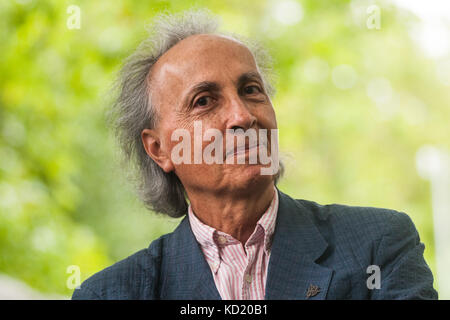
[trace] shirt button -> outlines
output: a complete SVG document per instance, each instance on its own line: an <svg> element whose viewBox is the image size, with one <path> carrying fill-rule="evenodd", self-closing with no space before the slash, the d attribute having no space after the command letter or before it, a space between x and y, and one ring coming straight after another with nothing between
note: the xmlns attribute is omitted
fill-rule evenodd
<svg viewBox="0 0 450 320"><path fill-rule="evenodd" d="M219 236L218 238L218 242L223 245L224 244L228 241L227 240L224 236Z"/></svg>
<svg viewBox="0 0 450 320"><path fill-rule="evenodd" d="M249 274L245 274L245 275L244 277L246 282L250 284L252 281L252 276Z"/></svg>

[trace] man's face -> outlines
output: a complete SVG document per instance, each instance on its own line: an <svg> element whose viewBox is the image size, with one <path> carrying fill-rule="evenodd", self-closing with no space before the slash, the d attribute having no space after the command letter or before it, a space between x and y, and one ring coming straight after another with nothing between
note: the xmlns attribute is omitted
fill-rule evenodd
<svg viewBox="0 0 450 320"><path fill-rule="evenodd" d="M171 137L175 130L186 129L191 135L191 159L194 159L194 121L200 121L203 133L209 129L218 129L224 137L224 160L228 149L225 147L226 130L239 128L245 131L249 129L268 129L277 129L275 113L252 55L246 47L236 41L224 37L211 35L196 35L183 40L173 47L160 58L151 70L150 80L152 85L151 94L152 103L158 115L158 122L151 135L143 134L143 141L148 153L167 172L174 171L188 192L192 190L207 191L247 190L257 183L272 181L274 177L261 174L261 163L250 164L247 158L246 164L226 164L206 164L204 160L199 164L173 163L172 150L180 141L172 141ZM201 146L203 150L212 141L203 141ZM246 150L243 156L248 158L252 150ZM157 145L149 146L150 141L157 142ZM270 135L269 133L268 148L270 154Z"/></svg>

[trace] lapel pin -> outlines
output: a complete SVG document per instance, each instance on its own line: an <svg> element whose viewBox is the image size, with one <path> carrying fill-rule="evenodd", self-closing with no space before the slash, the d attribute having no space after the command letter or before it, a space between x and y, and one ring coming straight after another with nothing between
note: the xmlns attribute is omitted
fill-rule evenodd
<svg viewBox="0 0 450 320"><path fill-rule="evenodd" d="M315 296L320 292L320 288L317 286L310 284L310 286L309 286L306 294L306 298L314 297Z"/></svg>

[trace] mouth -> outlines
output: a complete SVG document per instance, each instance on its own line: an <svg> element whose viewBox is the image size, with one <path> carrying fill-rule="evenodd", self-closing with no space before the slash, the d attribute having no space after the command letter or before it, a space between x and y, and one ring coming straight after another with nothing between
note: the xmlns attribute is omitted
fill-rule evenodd
<svg viewBox="0 0 450 320"><path fill-rule="evenodd" d="M254 143L250 144L246 143L245 145L236 147L229 150L227 152L225 157L226 159L232 156L236 157L248 155L251 152L257 152L259 147L267 147L263 144Z"/></svg>

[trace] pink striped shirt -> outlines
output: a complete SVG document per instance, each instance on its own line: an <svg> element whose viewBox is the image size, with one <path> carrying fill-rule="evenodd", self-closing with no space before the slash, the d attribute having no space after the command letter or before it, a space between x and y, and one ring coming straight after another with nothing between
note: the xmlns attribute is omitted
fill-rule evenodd
<svg viewBox="0 0 450 320"><path fill-rule="evenodd" d="M190 205L188 211L190 224L197 241L200 245L205 258L211 269L217 289L223 300L263 300L265 293L265 285L270 254L270 250L271 242L274 231L278 207L278 195L275 188L274 196L269 207L258 221L254 231L245 244L245 251L240 241L227 234L202 223L195 215Z"/></svg>

